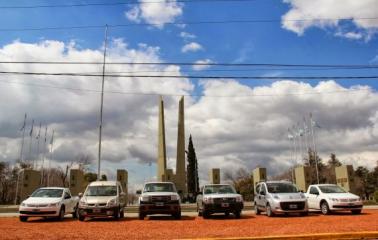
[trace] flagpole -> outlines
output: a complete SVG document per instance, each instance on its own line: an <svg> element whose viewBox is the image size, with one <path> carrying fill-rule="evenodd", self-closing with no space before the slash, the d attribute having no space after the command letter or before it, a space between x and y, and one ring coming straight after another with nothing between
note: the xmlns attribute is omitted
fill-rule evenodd
<svg viewBox="0 0 378 240"><path fill-rule="evenodd" d="M34 168L34 160L31 159L33 157L31 156L32 150L32 138L33 132L34 118L32 121L32 125L31 130L29 135L30 135L29 150L29 161L32 160L33 165L32 166L33 170Z"/></svg>
<svg viewBox="0 0 378 240"><path fill-rule="evenodd" d="M298 132L299 142L300 152L301 162L303 162L303 158L302 143L302 139L301 139L302 137L300 132L299 123L298 121L297 126Z"/></svg>
<svg viewBox="0 0 378 240"><path fill-rule="evenodd" d="M50 158L48 164L48 170L49 168L48 174L47 181L47 185L48 187L50 183L51 167L51 161L53 157L53 149L54 137L54 133L55 131L53 130L52 136L50 144L51 145L50 148Z"/></svg>
<svg viewBox="0 0 378 240"><path fill-rule="evenodd" d="M305 151L305 156L308 155L309 146L308 142L307 131L306 120L304 116L303 118L303 126L304 130L303 132L305 133L303 133L305 141L306 150ZM309 160L308 161L309 163Z"/></svg>
<svg viewBox="0 0 378 240"><path fill-rule="evenodd" d="M105 28L104 46L103 63L102 82L101 96L100 115L99 134L99 139L98 158L98 163L97 180L101 179L100 178L101 168L101 153L102 133L102 129L103 115L103 111L104 91L105 75L106 55L107 45L108 29L108 25L106 25Z"/></svg>
<svg viewBox="0 0 378 240"><path fill-rule="evenodd" d="M313 145L314 149L315 164L316 170L317 182L319 185L319 176L318 161L316 148L315 139L315 135L313 123L312 114L311 112L310 115L311 129Z"/></svg>
<svg viewBox="0 0 378 240"><path fill-rule="evenodd" d="M38 140L37 145L37 153L36 166L36 170L38 167L38 159L40 155L40 137L41 127L41 123L40 121L40 125L37 137Z"/></svg>
<svg viewBox="0 0 378 240"><path fill-rule="evenodd" d="M23 125L22 130L23 131L22 134L22 139L20 153L20 157L19 161L22 162L23 162L23 156L24 140L25 136L26 124L27 114L25 113Z"/></svg>
<svg viewBox="0 0 378 240"><path fill-rule="evenodd" d="M46 125L45 131L45 135L44 142L43 147L44 145L43 150L42 162L41 167L41 186L43 186L44 174L44 164L46 152L46 148L47 136L47 127Z"/></svg>
<svg viewBox="0 0 378 240"><path fill-rule="evenodd" d="M290 151L291 156L290 157L293 164L291 170L292 181L294 184L294 174L293 172L295 164L294 161L294 144L293 146L294 141L294 137L290 130L290 128L288 128L288 134L289 134L288 136L290 143L291 146L290 147L291 150Z"/></svg>

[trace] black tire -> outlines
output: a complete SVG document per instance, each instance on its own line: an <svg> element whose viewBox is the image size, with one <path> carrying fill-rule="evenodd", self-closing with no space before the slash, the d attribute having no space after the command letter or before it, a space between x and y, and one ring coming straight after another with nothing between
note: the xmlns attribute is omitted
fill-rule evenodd
<svg viewBox="0 0 378 240"><path fill-rule="evenodd" d="M227 217L231 214L229 212L225 212L225 216Z"/></svg>
<svg viewBox="0 0 378 240"><path fill-rule="evenodd" d="M60 209L58 219L59 221L63 221L64 219L65 213L65 209L63 205Z"/></svg>
<svg viewBox="0 0 378 240"><path fill-rule="evenodd" d="M173 215L174 219L179 220L181 219L181 211L178 212L174 214Z"/></svg>
<svg viewBox="0 0 378 240"><path fill-rule="evenodd" d="M141 212L139 212L139 216L138 214L139 220L144 220L145 216L145 214Z"/></svg>
<svg viewBox="0 0 378 240"><path fill-rule="evenodd" d="M202 210L202 215L204 219L208 219L210 216L209 212L205 210Z"/></svg>
<svg viewBox="0 0 378 240"><path fill-rule="evenodd" d="M120 218L124 218L125 214L124 213L124 209L122 209L124 208L120 209Z"/></svg>
<svg viewBox="0 0 378 240"><path fill-rule="evenodd" d="M197 208L198 216L202 216L202 210L200 208L198 202L197 204Z"/></svg>
<svg viewBox="0 0 378 240"><path fill-rule="evenodd" d="M258 215L262 214L261 213L261 212L256 203L254 203L255 214Z"/></svg>
<svg viewBox="0 0 378 240"><path fill-rule="evenodd" d="M266 207L266 213L268 217L273 217L275 215L272 210L270 205L268 204Z"/></svg>
<svg viewBox="0 0 378 240"><path fill-rule="evenodd" d="M19 220L22 222L27 222L28 218L27 216L19 216Z"/></svg>
<svg viewBox="0 0 378 240"><path fill-rule="evenodd" d="M79 218L78 217L78 205L76 205L75 209L74 207L74 212L72 213L72 217L75 219Z"/></svg>
<svg viewBox="0 0 378 240"><path fill-rule="evenodd" d="M234 215L236 219L240 219L241 217L241 211L237 210L239 211L235 211L234 214Z"/></svg>
<svg viewBox="0 0 378 240"><path fill-rule="evenodd" d="M84 221L85 219L85 217L79 214L78 218L79 220L80 221Z"/></svg>
<svg viewBox="0 0 378 240"><path fill-rule="evenodd" d="M331 213L330 209L329 208L328 203L326 201L322 201L320 207L321 211L323 215L327 215Z"/></svg>
<svg viewBox="0 0 378 240"><path fill-rule="evenodd" d="M116 220L118 220L120 217L120 210L119 209L115 209L113 214L113 218Z"/></svg>
<svg viewBox="0 0 378 240"><path fill-rule="evenodd" d="M363 210L359 209L357 210L351 210L352 214L361 214L361 211Z"/></svg>

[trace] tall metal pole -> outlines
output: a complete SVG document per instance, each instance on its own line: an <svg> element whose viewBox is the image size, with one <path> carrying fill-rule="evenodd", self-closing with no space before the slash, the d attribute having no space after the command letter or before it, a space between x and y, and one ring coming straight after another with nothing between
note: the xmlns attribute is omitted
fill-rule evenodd
<svg viewBox="0 0 378 240"><path fill-rule="evenodd" d="M108 29L108 25L106 25L105 28L104 46L103 63L102 82L101 98L100 115L99 134L99 139L98 158L98 165L97 180L99 180L101 176L100 177L101 169L101 152L102 132L103 115L103 111L104 91L105 74L106 56L107 45Z"/></svg>
<svg viewBox="0 0 378 240"><path fill-rule="evenodd" d="M36 164L36 168L38 168L38 161L40 153L40 139L41 127L41 123L40 121L39 131L37 137L38 140L37 145L37 155Z"/></svg>
<svg viewBox="0 0 378 240"><path fill-rule="evenodd" d="M31 160L32 156L31 157L32 151L32 145L33 135L34 119L32 121L32 125L31 130L29 135L30 135L29 150L29 159L30 157L29 161ZM32 168L34 168L34 160L32 160L33 165Z"/></svg>
<svg viewBox="0 0 378 240"><path fill-rule="evenodd" d="M43 186L44 174L44 164L46 152L46 148L47 136L47 127L46 125L45 131L45 135L43 147L43 154L42 158L41 171L41 186Z"/></svg>
<svg viewBox="0 0 378 240"><path fill-rule="evenodd" d="M23 162L23 156L24 140L25 136L26 124L27 114L25 113L23 125L22 130L23 131L22 135L22 139L20 153L20 162Z"/></svg>
<svg viewBox="0 0 378 240"><path fill-rule="evenodd" d="M314 133L315 135L314 128L313 123L314 123L312 119L312 113L310 113L310 117L311 129L313 145L314 151L315 164L316 170L317 182L319 185L319 176L318 161L316 148L315 139Z"/></svg>
<svg viewBox="0 0 378 240"><path fill-rule="evenodd" d="M47 185L48 187L50 183L51 167L51 161L53 157L53 149L54 137L54 133L55 131L53 130L52 136L50 144L51 144L50 151L50 158L48 164L48 170L49 168L47 179Z"/></svg>

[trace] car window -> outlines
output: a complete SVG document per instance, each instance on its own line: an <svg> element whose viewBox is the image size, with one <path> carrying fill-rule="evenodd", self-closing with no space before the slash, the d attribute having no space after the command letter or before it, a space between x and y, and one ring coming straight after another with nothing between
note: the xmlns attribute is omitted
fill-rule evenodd
<svg viewBox="0 0 378 240"><path fill-rule="evenodd" d="M260 194L266 194L266 188L264 184L262 184L260 188Z"/></svg>
<svg viewBox="0 0 378 240"><path fill-rule="evenodd" d="M310 194L314 194L318 195L319 193L319 191L315 188L317 187L311 187L310 190Z"/></svg>
<svg viewBox="0 0 378 240"><path fill-rule="evenodd" d="M323 186L319 186L320 190L324 193L345 193L346 191L340 187L336 185L327 185Z"/></svg>
<svg viewBox="0 0 378 240"><path fill-rule="evenodd" d="M117 186L89 186L85 194L85 196L116 196L117 194Z"/></svg>
<svg viewBox="0 0 378 240"><path fill-rule="evenodd" d="M286 182L273 182L271 183L267 183L267 189L269 193L297 193L298 191L298 189L292 183Z"/></svg>
<svg viewBox="0 0 378 240"><path fill-rule="evenodd" d="M145 185L144 192L176 192L176 190L173 184L169 183L149 183Z"/></svg>
<svg viewBox="0 0 378 240"><path fill-rule="evenodd" d="M64 198L71 198L71 195L67 192L64 193Z"/></svg>
<svg viewBox="0 0 378 240"><path fill-rule="evenodd" d="M209 186L205 186L204 194L223 194L232 193L236 193L235 189L230 185L207 185Z"/></svg>
<svg viewBox="0 0 378 240"><path fill-rule="evenodd" d="M260 188L261 186L259 183L256 187L255 192L257 194L261 193L260 192Z"/></svg>
<svg viewBox="0 0 378 240"><path fill-rule="evenodd" d="M61 189L38 189L30 196L32 197L49 198L61 198L63 193L63 190Z"/></svg>

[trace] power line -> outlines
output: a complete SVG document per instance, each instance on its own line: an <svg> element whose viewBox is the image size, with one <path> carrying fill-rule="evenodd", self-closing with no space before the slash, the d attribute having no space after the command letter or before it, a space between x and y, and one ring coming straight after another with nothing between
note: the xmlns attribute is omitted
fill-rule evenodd
<svg viewBox="0 0 378 240"><path fill-rule="evenodd" d="M271 63L199 63L177 62L107 62L107 65L165 65L163 66L169 65L192 66L221 66L244 67L280 67L295 67L328 68L338 68L345 69L349 68L364 69L373 69L378 68L378 65L368 64L293 64ZM102 65L102 62L75 61L0 61L0 64L30 64L53 65Z"/></svg>
<svg viewBox="0 0 378 240"><path fill-rule="evenodd" d="M0 9L26 9L47 8L60 8L81 7L102 6L107 6L128 5L150 4L172 3L193 3L210 2L208 3L217 2L253 2L257 0L167 0L165 1L145 1L141 2L137 1L113 2L109 3L93 3L71 4L67 4L45 5L37 5L15 6L17 5L9 6L0 6Z"/></svg>
<svg viewBox="0 0 378 240"><path fill-rule="evenodd" d="M196 94L192 94L166 93L144 92L131 92L121 91L105 90L104 93L111 94L132 95L153 96L157 96L161 95L166 96L177 96L175 97L184 96L196 97L217 98L238 98L261 97L274 97L287 96L308 95L312 95L335 94L345 94L356 93L365 91L372 92L372 89L349 89L347 90L343 90L327 91L321 92L319 91L293 92L282 94L260 94L238 95L214 95ZM0 84L3 83L23 85L27 86L53 89L62 90L74 91L85 92L100 94L102 92L99 90L82 88L78 88L58 86L51 85L30 83L10 81L6 81L0 80Z"/></svg>
<svg viewBox="0 0 378 240"><path fill-rule="evenodd" d="M239 80L243 79L248 80L257 79L261 79L280 80L285 79L308 80L335 79L378 79L378 75L368 76L206 76L192 75L188 76L182 75L136 75L108 74L102 75L104 74L96 74L74 73L58 73L36 72L31 72L9 71L0 71L0 74L25 75L51 76L64 76L87 77L101 77L106 76L104 77L121 78L165 78L188 79L186 78L193 79L239 79Z"/></svg>
<svg viewBox="0 0 378 240"><path fill-rule="evenodd" d="M378 17L370 17L352 18L348 17L346 18L319 18L297 19L262 19L240 20L220 20L198 21L190 21L186 22L182 21L178 22L167 22L163 24L165 25L178 25L182 24L189 25L216 24L234 24L265 23L288 22L295 22L318 21L333 21L356 20L377 20ZM43 27L17 28L4 28L0 29L0 31L6 32L17 31L34 31L57 30L82 29L95 29L99 28L103 29L105 26L105 24L101 25L93 25L71 26L65 26ZM136 27L141 26L158 26L162 25L161 23L131 23L127 24L108 24L109 29L110 28Z"/></svg>

